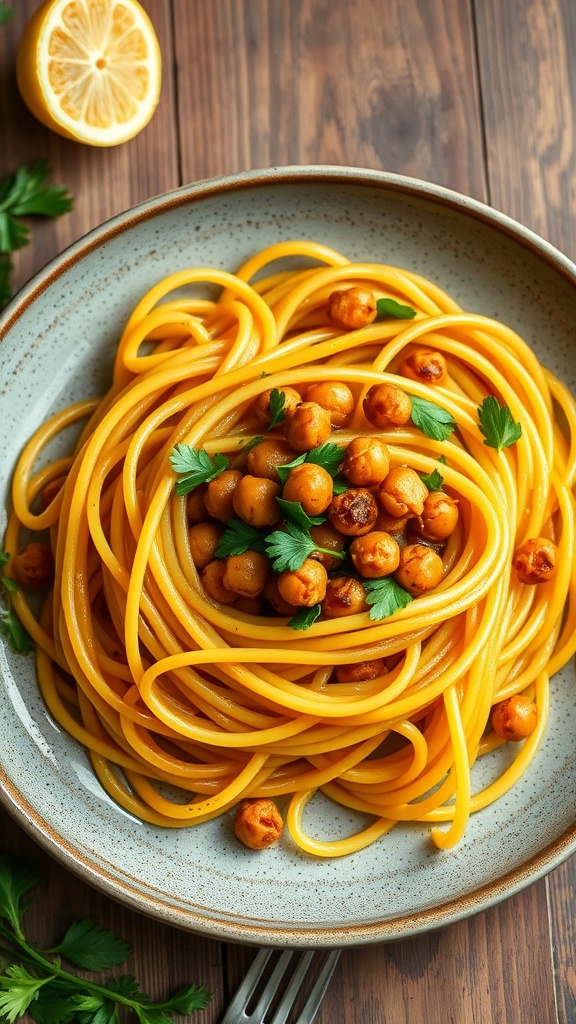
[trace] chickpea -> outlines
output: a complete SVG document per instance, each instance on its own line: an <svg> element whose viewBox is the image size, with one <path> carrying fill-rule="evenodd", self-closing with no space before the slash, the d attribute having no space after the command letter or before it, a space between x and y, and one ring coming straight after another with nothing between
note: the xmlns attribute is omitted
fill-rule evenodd
<svg viewBox="0 0 576 1024"><path fill-rule="evenodd" d="M263 591L269 568L268 558L263 554L249 549L241 554L228 556L225 560L225 571L223 577L223 583L225 587L242 597L255 598Z"/></svg>
<svg viewBox="0 0 576 1024"><path fill-rule="evenodd" d="M31 542L18 552L13 561L12 566L15 579L21 584L32 589L39 589L50 585L54 577L54 558L50 547L46 544L38 542Z"/></svg>
<svg viewBox="0 0 576 1024"><path fill-rule="evenodd" d="M294 389L289 387L285 387L280 389L268 389L261 393L256 399L254 403L254 412L258 422L265 426L269 426L272 419L270 404L271 395L273 390L277 390L284 394L284 404L282 410L285 418L302 400L301 395Z"/></svg>
<svg viewBox="0 0 576 1024"><path fill-rule="evenodd" d="M446 381L448 374L446 360L442 353L431 349L422 348L414 350L407 354L402 362L400 371L402 375L428 385L437 385L442 384Z"/></svg>
<svg viewBox="0 0 576 1024"><path fill-rule="evenodd" d="M314 402L303 402L287 414L284 424L284 433L291 448L300 453L314 449L325 443L329 439L331 431L330 412Z"/></svg>
<svg viewBox="0 0 576 1024"><path fill-rule="evenodd" d="M396 540L386 532L372 531L365 535L355 538L350 545L350 554L356 570L360 575L366 578L379 578L389 575L398 568L400 560L400 548Z"/></svg>
<svg viewBox="0 0 576 1024"><path fill-rule="evenodd" d="M332 426L339 428L346 426L350 419L354 410L354 397L349 387L341 382L323 381L309 386L306 392L306 401L318 404L329 412Z"/></svg>
<svg viewBox="0 0 576 1024"><path fill-rule="evenodd" d="M329 318L339 327L348 330L358 329L369 325L375 320L377 313L376 300L374 294L370 289L359 286L355 286L351 288L333 291L329 297L327 310Z"/></svg>
<svg viewBox="0 0 576 1024"><path fill-rule="evenodd" d="M342 473L351 485L355 487L364 487L368 488L378 485L385 477L389 471L389 452L386 444L377 437L359 437L353 439L346 447L342 467Z"/></svg>
<svg viewBox="0 0 576 1024"><path fill-rule="evenodd" d="M216 523L212 522L204 522L193 525L189 532L190 549L193 562L197 569L201 570L207 566L215 557L216 548L223 532L223 528Z"/></svg>
<svg viewBox="0 0 576 1024"><path fill-rule="evenodd" d="M209 563L203 569L200 577L202 584L208 595L218 602L224 604L230 604L234 602L238 595L227 588L224 584L223 579L226 567L225 560L218 559Z"/></svg>
<svg viewBox="0 0 576 1024"><path fill-rule="evenodd" d="M345 540L344 535L333 527L328 521L310 528L310 535L314 543L319 547L339 552L343 551ZM329 571L336 569L341 563L341 558L327 554L323 551L316 551L309 556L320 562Z"/></svg>
<svg viewBox="0 0 576 1024"><path fill-rule="evenodd" d="M400 466L391 470L378 487L378 497L385 512L400 517L407 515L422 515L424 504L429 492L419 475L413 470L404 466Z"/></svg>
<svg viewBox="0 0 576 1024"><path fill-rule="evenodd" d="M283 499L300 503L305 512L310 516L319 515L326 510L332 500L333 494L333 481L331 475L322 467L313 463L302 463L291 470L286 480L282 494Z"/></svg>
<svg viewBox="0 0 576 1024"><path fill-rule="evenodd" d="M348 536L360 536L369 532L375 523L378 513L378 507L374 498L368 489L360 488L351 488L346 491L334 497L328 509L328 514L330 522L335 529Z"/></svg>
<svg viewBox="0 0 576 1024"><path fill-rule="evenodd" d="M280 519L280 510L276 500L280 493L280 485L269 479L265 478L252 476L247 474L242 477L234 491L233 500L233 508L236 513L244 522L255 527L272 526Z"/></svg>
<svg viewBox="0 0 576 1024"><path fill-rule="evenodd" d="M47 483L43 489L41 495L41 500L42 508L44 509L48 508L59 492L60 492L66 481L66 477L62 476L55 478Z"/></svg>
<svg viewBox="0 0 576 1024"><path fill-rule="evenodd" d="M259 850L267 848L279 840L283 830L283 820L273 800L262 798L252 800L248 799L243 801L237 808L234 819L234 829L236 837L246 846L253 850Z"/></svg>
<svg viewBox="0 0 576 1024"><path fill-rule="evenodd" d="M277 467L291 462L295 454L285 440L281 438L271 437L262 441L249 451L247 458L247 473L257 477L263 477L278 482Z"/></svg>
<svg viewBox="0 0 576 1024"><path fill-rule="evenodd" d="M225 470L208 483L204 500L205 508L209 515L223 522L227 522L234 515L234 506L233 501L236 488L243 477L239 470Z"/></svg>
<svg viewBox="0 0 576 1024"><path fill-rule="evenodd" d="M205 503L205 498L207 491L207 484L201 484L194 489L187 497L187 517L189 525L194 525L205 521L207 510Z"/></svg>
<svg viewBox="0 0 576 1024"><path fill-rule="evenodd" d="M280 594L278 587L278 576L270 575L266 581L263 592L263 595L278 615L292 617L298 610L297 606L289 603Z"/></svg>
<svg viewBox="0 0 576 1024"><path fill-rule="evenodd" d="M457 525L459 516L457 502L442 491L430 491L424 502L422 514L415 523L415 529L419 536L432 542L440 542L446 540L454 531Z"/></svg>
<svg viewBox="0 0 576 1024"><path fill-rule="evenodd" d="M326 570L322 564L316 560L307 558L297 571L286 570L280 574L277 581L279 594L287 602L298 607L311 607L323 601L326 593L328 579Z"/></svg>
<svg viewBox="0 0 576 1024"><path fill-rule="evenodd" d="M328 580L325 597L322 603L322 612L326 618L339 618L367 611L365 590L360 581L352 577L343 576Z"/></svg>
<svg viewBox="0 0 576 1024"><path fill-rule="evenodd" d="M381 383L370 387L363 401L363 409L367 420L379 429L405 425L411 419L412 403L409 395L396 385L387 383Z"/></svg>
<svg viewBox="0 0 576 1024"><path fill-rule="evenodd" d="M408 523L413 518L409 515L398 517L390 515L382 510L379 510L377 519L373 528L376 531L382 531L390 534L394 536L398 536L404 532Z"/></svg>
<svg viewBox="0 0 576 1024"><path fill-rule="evenodd" d="M555 544L546 538L536 537L528 540L515 551L513 558L513 566L516 572L518 579L521 583L532 585L541 582L545 582L553 577L557 568L557 549Z"/></svg>
<svg viewBox="0 0 576 1024"><path fill-rule="evenodd" d="M395 578L398 583L413 596L418 596L436 587L443 578L443 566L442 559L432 548L418 544L412 544L401 549L398 569L395 572Z"/></svg>
<svg viewBox="0 0 576 1024"><path fill-rule="evenodd" d="M263 605L263 599L261 595L259 595L255 598L248 598L240 597L236 603L236 608L240 611L244 613L257 616L261 613Z"/></svg>
<svg viewBox="0 0 576 1024"><path fill-rule="evenodd" d="M536 705L530 698L523 694L519 694L510 697L494 705L491 715L491 722L494 732L502 739L513 742L518 742L529 736L536 727L538 719L538 713Z"/></svg>
<svg viewBox="0 0 576 1024"><path fill-rule="evenodd" d="M387 670L385 665L383 659L374 659L374 660L339 666L335 667L335 673L336 681L340 683L355 683L375 679L387 674Z"/></svg>

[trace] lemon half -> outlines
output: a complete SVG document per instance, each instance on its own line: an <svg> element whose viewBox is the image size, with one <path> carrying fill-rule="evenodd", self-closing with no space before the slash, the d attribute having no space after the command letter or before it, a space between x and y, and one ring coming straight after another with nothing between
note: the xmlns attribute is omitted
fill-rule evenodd
<svg viewBox="0 0 576 1024"><path fill-rule="evenodd" d="M161 85L161 56L157 38L150 19L137 0L47 0L34 15L25 29L17 55L17 81L23 99L31 111L42 123L63 136L95 146L113 146L133 138L149 121L158 103Z"/></svg>

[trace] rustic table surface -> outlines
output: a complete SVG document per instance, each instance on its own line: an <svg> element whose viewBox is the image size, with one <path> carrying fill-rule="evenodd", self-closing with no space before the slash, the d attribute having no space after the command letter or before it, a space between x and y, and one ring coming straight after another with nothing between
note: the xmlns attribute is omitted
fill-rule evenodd
<svg viewBox="0 0 576 1024"><path fill-rule="evenodd" d="M14 17L0 29L0 175L11 174L20 163L47 157L55 180L66 185L76 198L73 213L33 227L33 243L19 253L13 273L17 288L54 255L102 221L144 199L184 183L250 168L292 164L346 164L387 170L429 180L486 201L539 233L575 260L576 256L576 2L567 0L143 0L157 30L163 56L164 82L160 105L150 124L134 141L110 150L91 149L59 138L36 123L18 97L14 73L15 51L25 23L38 4L36 0L14 0ZM493 909L434 933L401 942L345 951L317 1023L476 1024L483 1022L571 1024L576 1020L576 860L574 856L549 876ZM134 943L129 967L147 991L157 996L188 981L202 982L214 993L210 1007L194 1018L208 1024L219 1021L230 994L255 952L184 933L134 913L96 892L54 862L0 808L0 849L34 855L41 867L44 881L41 901L29 917L30 930L43 940L79 916L93 916Z"/></svg>

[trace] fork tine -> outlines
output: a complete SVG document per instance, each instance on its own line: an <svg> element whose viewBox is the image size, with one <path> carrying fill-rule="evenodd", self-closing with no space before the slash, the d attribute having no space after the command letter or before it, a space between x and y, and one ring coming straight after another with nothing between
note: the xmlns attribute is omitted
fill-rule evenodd
<svg viewBox="0 0 576 1024"><path fill-rule="evenodd" d="M255 1008L249 1016L256 1024L263 1021L266 1013L278 990L280 982L286 971L293 954L292 949L287 949L282 952L262 993Z"/></svg>
<svg viewBox="0 0 576 1024"><path fill-rule="evenodd" d="M312 1024L320 1007L341 953L341 949L334 949L329 954L298 1018L297 1024Z"/></svg>
<svg viewBox="0 0 576 1024"><path fill-rule="evenodd" d="M286 1021L300 991L301 985L313 959L314 955L313 951L310 950L301 954L296 968L272 1018L271 1024L285 1024Z"/></svg>
<svg viewBox="0 0 576 1024"><path fill-rule="evenodd" d="M254 992L273 950L269 948L261 948L258 953L230 1003L222 1020L221 1024L233 1024L242 1019L244 1009Z"/></svg>

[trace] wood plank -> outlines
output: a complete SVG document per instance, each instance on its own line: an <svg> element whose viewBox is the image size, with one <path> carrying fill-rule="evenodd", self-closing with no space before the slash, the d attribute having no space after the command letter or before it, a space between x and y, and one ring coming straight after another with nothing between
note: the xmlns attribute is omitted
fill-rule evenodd
<svg viewBox="0 0 576 1024"><path fill-rule="evenodd" d="M558 1024L572 1024L576 1019L576 922L574 912L574 898L576 890L576 858L572 857L550 875L547 881L549 890L553 941L552 945L558 1004Z"/></svg>
<svg viewBox="0 0 576 1024"><path fill-rule="evenodd" d="M187 0L174 0L180 107L183 179L194 180L262 166L323 163L381 168L439 182L477 197L484 197L479 104L474 69L473 32L468 1L450 0L432 7L414 0L366 0L353 4L317 0L200 0L190 17Z"/></svg>
<svg viewBox="0 0 576 1024"><path fill-rule="evenodd" d="M573 0L515 0L511 4L497 0L476 0L480 76L485 122L490 197L493 204L543 236L572 258L576 258L576 207L574 185L576 174L576 143L574 126L576 122L576 23Z"/></svg>
<svg viewBox="0 0 576 1024"><path fill-rule="evenodd" d="M66 186L75 199L74 214L51 221L38 219L34 225L34 243L15 255L13 281L15 291L50 259L88 231L112 216L151 196L176 187L179 183L170 8L163 0L147 0L146 7L157 32L163 56L164 74L160 103L149 125L133 140L112 148L89 147L64 139L45 128L30 114L19 95L15 79L15 56L24 25L38 6L37 0L22 0L14 6L14 17L0 30L0 66L2 70L2 87L0 91L0 176L13 173L17 165L47 158L53 170L53 180Z"/></svg>

